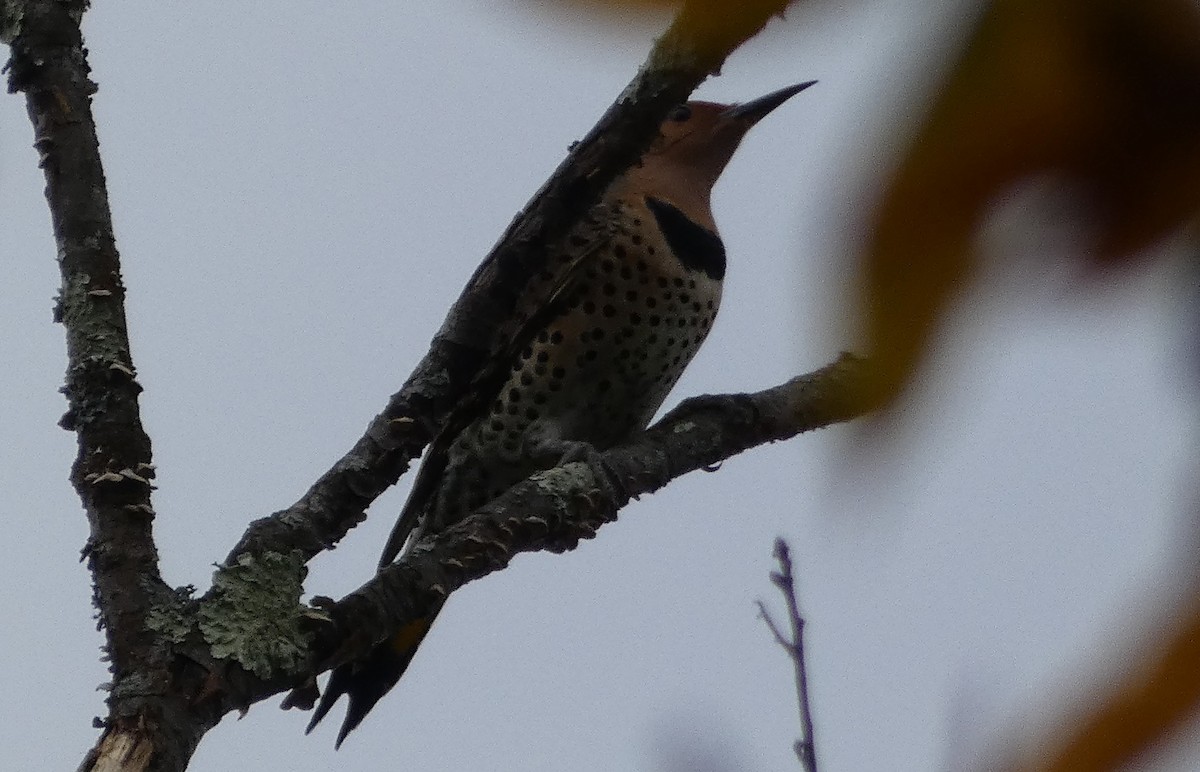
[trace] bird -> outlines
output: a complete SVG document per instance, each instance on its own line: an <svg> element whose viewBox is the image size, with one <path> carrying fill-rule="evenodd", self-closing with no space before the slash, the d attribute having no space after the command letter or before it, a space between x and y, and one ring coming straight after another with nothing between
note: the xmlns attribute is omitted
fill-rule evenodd
<svg viewBox="0 0 1200 772"><path fill-rule="evenodd" d="M711 190L750 127L814 81L791 85L740 105L693 101L673 107L641 160L612 182L598 201L550 252L546 268L525 284L511 317L496 328L490 361L472 383L469 397L451 413L419 468L413 488L383 551L379 568L386 567L423 537L450 527L530 475L571 460L590 459L647 426L706 337L718 312L727 257L711 211ZM336 748L402 676L445 601L424 618L411 623L360 660L336 666L308 726L310 733L345 693L350 704L335 743Z"/></svg>

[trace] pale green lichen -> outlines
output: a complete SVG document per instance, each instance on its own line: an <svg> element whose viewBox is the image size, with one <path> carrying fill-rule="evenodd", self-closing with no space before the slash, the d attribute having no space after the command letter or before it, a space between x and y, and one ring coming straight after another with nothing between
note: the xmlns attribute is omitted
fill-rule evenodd
<svg viewBox="0 0 1200 772"><path fill-rule="evenodd" d="M529 480L541 491L554 497L556 501L556 508L561 510L566 509L566 502L570 496L577 495L582 490L589 490L595 488L595 478L590 466L582 462L573 462L530 475Z"/></svg>
<svg viewBox="0 0 1200 772"><path fill-rule="evenodd" d="M305 609L299 602L306 570L301 552L294 551L286 555L271 551L256 557L241 555L235 565L224 567L215 574L212 598L202 605L198 613L200 631L215 657L232 660L261 678L270 678L277 673L296 670L306 658L307 642L299 624Z"/></svg>
<svg viewBox="0 0 1200 772"><path fill-rule="evenodd" d="M24 3L0 0L0 42L10 46L21 32L24 13Z"/></svg>
<svg viewBox="0 0 1200 772"><path fill-rule="evenodd" d="M146 627L155 632L163 639L172 644L179 644L184 642L192 628L190 616L185 609L193 588L186 586L150 609L146 616Z"/></svg>

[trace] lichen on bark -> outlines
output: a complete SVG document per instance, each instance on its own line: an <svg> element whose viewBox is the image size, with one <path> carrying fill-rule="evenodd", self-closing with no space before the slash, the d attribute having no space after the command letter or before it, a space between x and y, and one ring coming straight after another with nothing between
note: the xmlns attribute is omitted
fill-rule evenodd
<svg viewBox="0 0 1200 772"><path fill-rule="evenodd" d="M261 678L268 679L279 673L299 669L306 660L310 642L300 626L305 609L299 602L306 572L303 555L297 550L286 554L267 552L257 556L242 555L235 564L224 567L215 574L212 593L198 610L199 628L214 657L232 660Z"/></svg>

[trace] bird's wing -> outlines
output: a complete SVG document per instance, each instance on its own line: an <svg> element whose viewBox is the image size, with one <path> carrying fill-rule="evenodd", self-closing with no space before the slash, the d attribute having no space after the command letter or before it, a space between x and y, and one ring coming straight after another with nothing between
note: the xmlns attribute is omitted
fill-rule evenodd
<svg viewBox="0 0 1200 772"><path fill-rule="evenodd" d="M545 272L529 282L518 300L517 309L533 309L525 314L520 310L497 331L484 365L474 377L465 397L452 409L443 428L434 439L418 471L414 486L386 543L380 563L381 568L393 562L404 548L418 540L426 511L437 492L447 465L447 453L455 438L489 406L511 373L511 364L539 332L567 309L570 298L585 274L587 262L610 242L615 231L616 213L613 203L602 203L593 208L558 246L551 247L551 257ZM378 646L364 659L335 667L306 731L311 732L344 693L349 695L350 705L338 736L337 745L354 729L379 699L398 682L440 607L440 603L423 620L415 620L404 630Z"/></svg>
<svg viewBox="0 0 1200 772"><path fill-rule="evenodd" d="M512 363L537 334L565 311L572 295L584 276L590 259L611 242L615 232L619 204L602 202L591 209L575 228L557 245L553 247L545 270L528 284L516 304L517 313L497 330L488 357L468 388L464 397L450 412L444 426L432 442L418 470L412 490L386 542L379 564L381 568L394 561L421 524L423 515L437 491L447 465L447 452L459 434L485 411L499 393L510 374ZM519 309L534 309L523 314Z"/></svg>

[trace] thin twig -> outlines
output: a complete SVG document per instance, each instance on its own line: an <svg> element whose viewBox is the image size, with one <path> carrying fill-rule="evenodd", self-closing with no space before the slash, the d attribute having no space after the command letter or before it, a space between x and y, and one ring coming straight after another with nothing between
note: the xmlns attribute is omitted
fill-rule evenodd
<svg viewBox="0 0 1200 772"><path fill-rule="evenodd" d="M788 544L781 538L775 541L774 555L780 564L780 571L770 573L771 582L777 586L784 596L791 625L792 638L788 640L770 615L762 601L757 601L760 614L778 644L786 650L794 665L802 736L794 745L794 749L806 772L817 772L814 731L812 722L803 639L805 621L801 615L795 591L795 583Z"/></svg>

